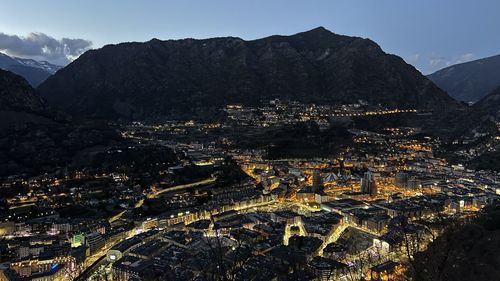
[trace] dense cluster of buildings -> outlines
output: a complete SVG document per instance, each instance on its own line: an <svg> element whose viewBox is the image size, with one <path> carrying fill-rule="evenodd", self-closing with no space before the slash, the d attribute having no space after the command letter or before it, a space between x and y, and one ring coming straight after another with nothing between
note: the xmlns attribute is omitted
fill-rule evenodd
<svg viewBox="0 0 500 281"><path fill-rule="evenodd" d="M229 105L225 110L227 120L219 123L199 123L192 121L170 121L159 124L132 123L122 127L122 135L137 145L109 148L103 153L101 166L32 177L19 176L3 179L0 187L4 195L0 217L0 280L200 280L226 279L231 280L275 280L285 278L300 280L384 280L402 274L408 254L425 249L432 236L438 235L447 227L442 221L464 219L500 197L500 174L489 171L471 171L460 165L451 165L432 154L440 142L431 138L414 138L420 128L387 128L381 133L349 129L354 144L333 157L309 159L266 159L265 148L248 149L234 146L238 128L247 126L266 127L306 121L316 121L319 127L328 126L328 119L334 117L416 113L410 110L367 109L362 103L337 107L309 105L286 101L273 100L258 108ZM137 155L132 160L122 155Z"/></svg>
<svg viewBox="0 0 500 281"><path fill-rule="evenodd" d="M227 105L224 111L227 115L228 123L234 124L240 126L249 126L266 127L293 124L300 122L315 121L321 130L330 126L329 119L337 117L349 117L376 116L398 114L412 114L417 113L417 110L411 109L390 109L379 107L368 106L368 103L363 101L354 104L332 105L306 104L296 101L273 99L275 100L263 101L261 105L257 107L249 107L236 104L232 105Z"/></svg>

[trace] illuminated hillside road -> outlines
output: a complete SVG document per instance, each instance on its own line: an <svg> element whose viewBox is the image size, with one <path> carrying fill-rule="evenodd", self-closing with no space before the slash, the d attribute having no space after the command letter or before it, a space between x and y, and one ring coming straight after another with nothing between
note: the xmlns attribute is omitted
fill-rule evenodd
<svg viewBox="0 0 500 281"><path fill-rule="evenodd" d="M216 179L211 177L206 179L196 182L185 184L169 187L156 192L152 194L148 195L148 198L156 198L163 193L171 192L173 191L177 191L189 188L206 185L210 184L215 183ZM119 219L128 211L126 210L125 210L112 217L108 220L111 223L118 220ZM137 208L141 207L144 202L144 199L140 199L135 205L134 208Z"/></svg>
<svg viewBox="0 0 500 281"><path fill-rule="evenodd" d="M177 191L193 187L201 186L210 184L215 183L216 179L216 178L211 177L200 181L187 184L185 184L169 187L156 192L156 193L149 195L148 198L155 198L164 193L175 191Z"/></svg>

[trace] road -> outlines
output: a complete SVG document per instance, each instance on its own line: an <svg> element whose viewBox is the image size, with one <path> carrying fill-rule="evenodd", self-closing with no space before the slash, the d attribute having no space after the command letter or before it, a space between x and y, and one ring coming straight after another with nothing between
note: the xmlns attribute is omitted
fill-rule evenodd
<svg viewBox="0 0 500 281"><path fill-rule="evenodd" d="M160 195L164 193L172 192L173 191L177 191L189 188L206 185L211 184L216 182L216 178L211 177L206 179L199 181L191 183L179 185L174 186L163 189L156 192L148 195L148 198L156 198ZM111 223L120 219L128 210L125 210L112 217L108 220ZM144 202L144 198L136 202L134 208L138 208L141 207Z"/></svg>
<svg viewBox="0 0 500 281"><path fill-rule="evenodd" d="M109 222L110 223L111 223L118 220L119 219L129 210L125 210L112 217L108 220ZM140 198L142 199L138 200L134 206L134 208L138 208L141 207L144 202L144 198Z"/></svg>
<svg viewBox="0 0 500 281"><path fill-rule="evenodd" d="M187 184L185 184L169 187L156 192L148 196L148 198L155 198L164 193L170 192L177 191L189 188L194 187L211 184L216 182L216 178L211 177L200 181Z"/></svg>
<svg viewBox="0 0 500 281"><path fill-rule="evenodd" d="M122 240L115 243L110 243L103 249L86 260L85 264L86 269L84 271L76 280L85 280L81 278L87 276L91 273L96 270L97 267L101 265L105 257L106 253L110 248ZM148 194L148 198L156 198L160 195L164 193L181 190L189 188L211 184L216 182L216 178L211 177L209 178L195 182L186 184L178 185L166 188L149 195ZM109 220L110 223L115 221L121 218L128 210L125 210L111 218ZM138 208L141 207L145 199L143 198L136 202L134 208ZM131 237L130 234L127 238Z"/></svg>

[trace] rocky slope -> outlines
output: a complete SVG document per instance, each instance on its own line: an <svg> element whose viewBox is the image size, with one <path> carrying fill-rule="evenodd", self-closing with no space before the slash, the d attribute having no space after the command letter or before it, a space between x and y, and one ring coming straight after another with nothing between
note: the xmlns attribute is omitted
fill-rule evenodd
<svg viewBox="0 0 500 281"><path fill-rule="evenodd" d="M467 102L476 102L487 95L500 86L500 55L491 57L451 66L438 71L428 76L433 82L455 99Z"/></svg>
<svg viewBox="0 0 500 281"><path fill-rule="evenodd" d="M121 117L138 119L159 116L190 117L209 117L219 108L229 103L258 104L261 99L279 98L318 103L351 103L363 100L372 104L395 108L418 108L442 110L458 106L454 101L414 68L398 57L384 53L376 43L367 39L337 35L321 27L291 36L274 36L251 41L230 37L199 40L192 39L160 41L156 39L143 43L126 43L106 46L101 49L89 51L43 83L37 90L52 104L80 116L109 119Z"/></svg>

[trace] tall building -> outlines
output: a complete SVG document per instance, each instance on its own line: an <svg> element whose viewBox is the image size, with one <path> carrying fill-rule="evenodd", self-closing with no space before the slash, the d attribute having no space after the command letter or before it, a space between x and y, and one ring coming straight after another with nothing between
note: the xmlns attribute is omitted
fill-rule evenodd
<svg viewBox="0 0 500 281"><path fill-rule="evenodd" d="M297 192L297 199L300 201L309 202L313 202L317 201L316 197L318 194L321 195L325 195L323 189L324 191L324 187L322 178L319 170L314 170L312 176L312 185L303 187L302 189Z"/></svg>
<svg viewBox="0 0 500 281"><path fill-rule="evenodd" d="M314 193L323 191L324 186L320 171L316 169L316 170L313 171L312 180L312 192Z"/></svg>
<svg viewBox="0 0 500 281"><path fill-rule="evenodd" d="M408 173L400 171L401 172L397 172L395 176L395 180L394 182L396 187L401 188L407 188L408 186L408 182L409 176L408 178Z"/></svg>
<svg viewBox="0 0 500 281"><path fill-rule="evenodd" d="M378 191L377 188L375 175L371 172L370 171L366 172L361 180L361 192L365 194L368 194L372 196L377 195Z"/></svg>

